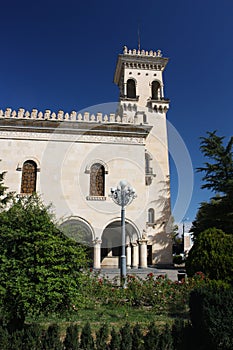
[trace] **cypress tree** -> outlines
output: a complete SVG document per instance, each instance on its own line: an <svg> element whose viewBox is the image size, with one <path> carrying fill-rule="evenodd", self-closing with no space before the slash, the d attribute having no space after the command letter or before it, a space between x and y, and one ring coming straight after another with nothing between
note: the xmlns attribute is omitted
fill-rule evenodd
<svg viewBox="0 0 233 350"><path fill-rule="evenodd" d="M118 332L116 332L114 327L113 326L111 333L111 340L109 346L109 350L118 350L122 349L120 347L120 343L121 343L119 334L116 333Z"/></svg>
<svg viewBox="0 0 233 350"><path fill-rule="evenodd" d="M160 350L158 346L159 334L159 332L155 324L153 322L149 325L147 334L144 337L144 347L145 349L156 350Z"/></svg>
<svg viewBox="0 0 233 350"><path fill-rule="evenodd" d="M41 345L42 331L41 327L37 324L33 324L26 326L24 329L24 350L36 350L41 349Z"/></svg>
<svg viewBox="0 0 233 350"><path fill-rule="evenodd" d="M57 324L54 324L50 325L45 333L44 337L42 341L42 345L43 350L62 350L63 346L59 336L59 328Z"/></svg>
<svg viewBox="0 0 233 350"><path fill-rule="evenodd" d="M77 324L72 324L68 326L66 331L66 335L63 345L64 343L65 350L75 350L79 349L79 341L78 328Z"/></svg>
<svg viewBox="0 0 233 350"><path fill-rule="evenodd" d="M8 349L9 337L9 336L8 332L6 328L2 326L0 326L0 349Z"/></svg>
<svg viewBox="0 0 233 350"><path fill-rule="evenodd" d="M144 341L143 340L143 336L140 325L138 323L134 326L132 336L132 350L141 350L143 349L143 345Z"/></svg>
<svg viewBox="0 0 233 350"><path fill-rule="evenodd" d="M166 324L164 329L160 334L158 341L158 349L163 350L173 350L173 341L172 337L171 330L168 325L169 324Z"/></svg>
<svg viewBox="0 0 233 350"><path fill-rule="evenodd" d="M93 350L94 348L94 341L92 336L91 331L90 323L88 322L87 322L82 329L80 340L80 349L85 350Z"/></svg>
<svg viewBox="0 0 233 350"><path fill-rule="evenodd" d="M131 350L132 348L132 336L131 332L130 325L131 324L127 323L121 328L120 332L121 336L121 350Z"/></svg>
<svg viewBox="0 0 233 350"><path fill-rule="evenodd" d="M108 337L109 333L108 328L106 324L105 324L101 326L99 330L96 334L96 350L103 350L107 349L107 345Z"/></svg>

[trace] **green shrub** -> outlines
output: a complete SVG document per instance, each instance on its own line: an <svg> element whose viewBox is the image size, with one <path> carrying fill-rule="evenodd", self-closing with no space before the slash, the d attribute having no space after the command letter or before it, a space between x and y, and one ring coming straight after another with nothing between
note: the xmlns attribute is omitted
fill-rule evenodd
<svg viewBox="0 0 233 350"><path fill-rule="evenodd" d="M109 333L108 326L105 324L100 327L100 328L96 333L96 350L103 350L107 349L107 342Z"/></svg>
<svg viewBox="0 0 233 350"><path fill-rule="evenodd" d="M181 265L184 261L183 262L183 257L180 255L176 255L174 256L173 257L173 263L177 265Z"/></svg>
<svg viewBox="0 0 233 350"><path fill-rule="evenodd" d="M109 350L120 350L120 338L118 333L117 335L117 333L114 327L113 327L111 331L111 340L109 346Z"/></svg>
<svg viewBox="0 0 233 350"><path fill-rule="evenodd" d="M201 344L197 345L202 345L204 349L233 350L233 339L232 335L233 325L233 292L232 288L225 288L213 283L208 286L195 289L190 293L190 315L194 331L196 336L195 338L201 340Z"/></svg>
<svg viewBox="0 0 233 350"><path fill-rule="evenodd" d="M62 343L60 339L59 328L57 324L53 324L51 325L50 325L45 333L43 338L42 341L42 346L43 350L62 350L63 346Z"/></svg>
<svg viewBox="0 0 233 350"><path fill-rule="evenodd" d="M121 345L120 349L123 350L131 350L132 348L132 339L131 328L129 323L127 323L121 328L120 332L121 336Z"/></svg>
<svg viewBox="0 0 233 350"><path fill-rule="evenodd" d="M63 345L64 343L65 350L75 350L79 349L79 339L78 328L77 324L72 324L68 326L66 332L66 334Z"/></svg>
<svg viewBox="0 0 233 350"><path fill-rule="evenodd" d="M138 323L134 326L132 336L132 350L143 350L143 343L144 345L143 337L143 333L142 333L140 325Z"/></svg>
<svg viewBox="0 0 233 350"><path fill-rule="evenodd" d="M88 321L83 327L81 332L80 343L80 349L85 350L93 350L94 348L94 341L92 336L91 331L90 323Z"/></svg>
<svg viewBox="0 0 233 350"><path fill-rule="evenodd" d="M156 327L155 323L150 323L147 334L144 337L144 345L145 349L156 350L160 350L158 346L159 334L159 332L157 326Z"/></svg>

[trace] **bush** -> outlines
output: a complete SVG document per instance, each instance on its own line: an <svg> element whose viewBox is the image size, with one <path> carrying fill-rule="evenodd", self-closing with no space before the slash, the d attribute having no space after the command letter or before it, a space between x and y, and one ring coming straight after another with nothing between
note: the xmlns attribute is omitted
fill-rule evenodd
<svg viewBox="0 0 233 350"><path fill-rule="evenodd" d="M42 345L43 350L61 350L64 348L60 339L59 328L57 324L53 324L51 325L50 325L45 333L43 338L42 341Z"/></svg>
<svg viewBox="0 0 233 350"><path fill-rule="evenodd" d="M85 350L93 350L94 348L94 341L91 333L91 329L90 324L91 323L87 322L82 329L80 341L80 349Z"/></svg>
<svg viewBox="0 0 233 350"><path fill-rule="evenodd" d="M173 257L173 263L177 265L181 265L184 261L183 262L183 257L180 255L176 255L174 256Z"/></svg>
<svg viewBox="0 0 233 350"><path fill-rule="evenodd" d="M71 324L71 325L67 327L66 334L64 341L64 344L65 350L77 350L79 349L78 326L75 324Z"/></svg>
<svg viewBox="0 0 233 350"><path fill-rule="evenodd" d="M203 349L233 350L233 344L232 332L233 326L233 290L230 288L225 288L214 283L207 286L195 289L190 293L190 316L195 334L195 338L201 340L201 344L197 344L198 346L202 345Z"/></svg>
<svg viewBox="0 0 233 350"><path fill-rule="evenodd" d="M197 271L202 271L208 278L218 280L222 280L229 283L233 283L233 235L226 234L221 230L215 228L211 228L206 230L199 234L195 241L193 246L190 251L186 261L186 271L189 276L193 276Z"/></svg>

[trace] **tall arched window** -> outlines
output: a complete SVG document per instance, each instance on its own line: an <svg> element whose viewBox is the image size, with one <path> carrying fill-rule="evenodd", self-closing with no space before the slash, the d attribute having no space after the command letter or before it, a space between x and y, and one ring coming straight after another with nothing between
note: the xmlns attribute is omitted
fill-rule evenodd
<svg viewBox="0 0 233 350"><path fill-rule="evenodd" d="M136 98L136 87L135 80L133 79L128 79L127 82L127 98Z"/></svg>
<svg viewBox="0 0 233 350"><path fill-rule="evenodd" d="M157 81L153 81L151 86L152 90L152 100L158 100L160 97L160 83Z"/></svg>
<svg viewBox="0 0 233 350"><path fill-rule="evenodd" d="M92 165L90 171L90 196L104 196L105 188L105 169L103 165L98 163L96 163Z"/></svg>
<svg viewBox="0 0 233 350"><path fill-rule="evenodd" d="M31 194L36 191L36 187L37 169L37 165L34 161L30 160L28 160L24 162L22 170L21 190L21 193L26 194Z"/></svg>
<svg viewBox="0 0 233 350"><path fill-rule="evenodd" d="M152 208L151 207L148 211L148 223L150 224L154 224L154 209Z"/></svg>
<svg viewBox="0 0 233 350"><path fill-rule="evenodd" d="M151 157L149 153L146 152L145 155L145 174L149 174L151 173L150 168L151 170L150 165Z"/></svg>

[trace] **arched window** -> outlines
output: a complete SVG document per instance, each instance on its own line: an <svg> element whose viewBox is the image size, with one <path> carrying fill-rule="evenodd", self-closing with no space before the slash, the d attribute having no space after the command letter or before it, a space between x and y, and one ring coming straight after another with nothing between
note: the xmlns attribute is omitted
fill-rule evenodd
<svg viewBox="0 0 233 350"><path fill-rule="evenodd" d="M128 79L127 82L127 98L134 98L132 99L136 98L136 87L135 80L133 79Z"/></svg>
<svg viewBox="0 0 233 350"><path fill-rule="evenodd" d="M151 207L148 211L148 223L150 224L154 224L154 209L152 208Z"/></svg>
<svg viewBox="0 0 233 350"><path fill-rule="evenodd" d="M90 196L104 196L105 188L105 169L103 165L98 163L96 163L92 165L90 169Z"/></svg>
<svg viewBox="0 0 233 350"><path fill-rule="evenodd" d="M157 81L153 81L151 86L152 92L152 100L158 100L160 97L160 83Z"/></svg>
<svg viewBox="0 0 233 350"><path fill-rule="evenodd" d="M26 194L31 194L36 191L36 186L37 170L37 166L35 162L31 160L28 160L24 162L22 170L21 192L21 193Z"/></svg>
<svg viewBox="0 0 233 350"><path fill-rule="evenodd" d="M150 165L151 157L149 153L146 152L145 155L145 172L146 174L150 174L151 173L150 168L151 170Z"/></svg>

